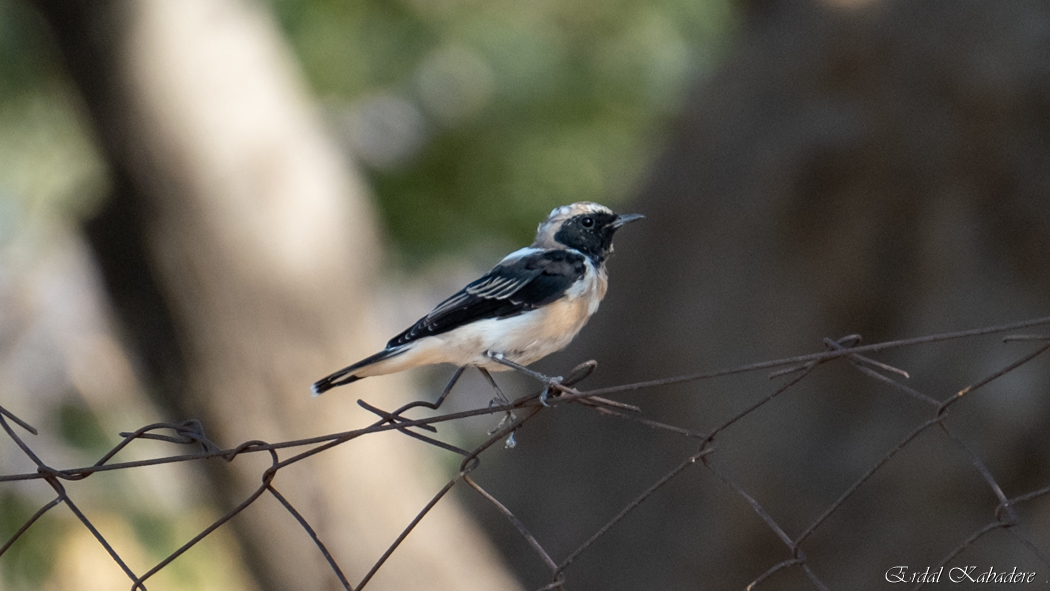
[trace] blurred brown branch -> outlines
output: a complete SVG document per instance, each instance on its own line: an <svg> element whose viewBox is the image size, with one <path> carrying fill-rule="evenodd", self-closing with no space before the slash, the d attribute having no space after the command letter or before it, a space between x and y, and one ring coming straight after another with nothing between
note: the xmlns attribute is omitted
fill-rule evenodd
<svg viewBox="0 0 1050 591"><path fill-rule="evenodd" d="M172 416L197 416L221 440L281 440L335 428L353 409L350 398L334 396L312 401L307 388L314 378L379 340L372 296L377 264L383 257L368 196L356 174L329 141L290 54L264 4L228 0L71 3L43 0L36 3L50 22L69 69L84 98L115 179L115 193L87 229L123 329L150 389ZM395 441L385 451L408 461L395 474L354 466L354 456L330 454L298 470L280 488L296 505L308 505L326 541L356 564L366 562L385 541L373 533L389 513L371 511L374 502L405 503L418 497L431 474L418 450ZM323 560L285 535L287 521L281 515L233 522L260 586L270 589L322 589L338 583L324 569L314 568ZM216 495L227 508L258 487L257 474L239 464L226 465L207 463ZM427 564L429 588L464 589L463 581L449 576L457 561L440 555L421 538L404 550ZM464 561L491 553L468 520L454 511L444 513L445 526L460 531ZM476 588L514 587L492 559L477 575ZM417 579L414 572L393 570L377 585L401 590ZM400 498L392 497L382 482L397 478ZM341 502L348 492L374 501L355 504ZM375 393L375 386L365 384L357 394Z"/></svg>

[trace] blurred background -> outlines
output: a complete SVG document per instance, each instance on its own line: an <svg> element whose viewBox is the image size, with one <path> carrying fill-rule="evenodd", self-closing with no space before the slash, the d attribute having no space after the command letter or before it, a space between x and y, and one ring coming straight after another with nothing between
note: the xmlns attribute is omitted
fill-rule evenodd
<svg viewBox="0 0 1050 591"><path fill-rule="evenodd" d="M32 448L60 468L90 464L125 432L153 422L200 418L209 437L225 448L252 439L276 441L351 429L371 422L356 398L388 408L436 392L450 368L377 378L310 400L310 382L365 355L507 252L530 242L537 223L555 206L588 199L647 217L618 236L606 303L572 347L536 365L557 376L587 358L600 364L588 388L710 370L821 350L821 338L857 333L872 342L1047 316L1050 301L1050 7L1043 2L846 0L679 0L590 2L127 0L0 0L0 404L40 429ZM795 536L905 435L931 416L928 408L838 366L826 368L716 440L715 464L739 483ZM476 479L521 518L554 557L562 558L696 448L694 444L566 406L521 430L517 449L488 454ZM992 517L997 500L964 454L931 432L889 464L805 543L809 564L832 589L881 588L891 565L933 565ZM710 473L696 469L677 478L576 560L567 572L568 589L739 589L791 554L749 506ZM302 510L354 581L454 471L457 460L391 434L334 450L281 472L275 484ZM265 461L244 458L95 475L69 490L134 570L147 570L256 488ZM413 533L369 589L534 589L550 582L544 566L493 507L459 490ZM149 581L159 589L336 589L339 584L289 514L263 500ZM1050 367L1040 358L952 407L952 425L1012 497L1050 484ZM129 581L84 528L60 506L0 557L0 587L14 589L124 589ZM940 399L1024 354L994 336L889 353L879 358L912 372L909 385ZM703 432L775 390L762 375L625 394L653 417ZM961 563L1050 572L1050 505L1026 504L1019 527L1044 557L1003 532L965 551ZM0 540L11 536L54 493L42 482L0 486ZM450 402L455 410L484 405L490 395L471 374ZM0 447L0 473L33 472L35 467L7 440ZM171 445L140 441L117 458L127 460L180 452ZM766 581L770 589L815 588L796 568ZM493 423L477 420L448 435L476 445ZM529 382L499 376L511 394L527 393Z"/></svg>

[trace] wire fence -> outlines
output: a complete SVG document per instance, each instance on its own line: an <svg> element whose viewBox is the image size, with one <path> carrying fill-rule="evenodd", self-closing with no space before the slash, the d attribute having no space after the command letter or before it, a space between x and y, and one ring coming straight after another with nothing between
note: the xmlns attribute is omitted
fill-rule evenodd
<svg viewBox="0 0 1050 591"><path fill-rule="evenodd" d="M900 452L914 445L920 434L931 432L957 450L974 468L998 502L988 513L988 521L957 543L931 571L948 565L992 531L1005 531L1027 553L1050 570L1049 550L1020 530L1019 507L1050 500L1050 484L1009 496L992 471L950 422L950 410L966 397L1046 353L1050 346L1050 335L1007 334L1003 342L1028 341L1022 354L969 385L943 398L907 386L908 372L871 358L874 353L1050 325L1050 317L1010 324L861 346L857 335L825 340L826 351L716 371L587 390L576 387L597 367L593 361L579 365L565 380L548 382L541 391L504 404L422 418L410 418L404 413L429 403L412 403L390 412L361 401L360 405L380 418L366 428L279 443L249 441L225 450L208 439L198 421L152 424L122 435L122 441L91 466L68 469L53 468L35 452L19 430L37 435L35 428L0 406L0 425L9 438L37 467L35 472L0 475L0 482L43 480L54 490L55 497L40 507L0 548L0 558L50 510L64 504L126 574L133 590L145 589L148 580L266 494L274 497L307 533L345 590L362 590L421 521L456 485L469 487L501 514L543 563L550 582L539 590L565 589L572 586L572 565L583 553L596 552L595 543L670 482L689 470L707 470L743 501L786 547L786 558L754 577L747 589L777 588L768 581L777 573L795 568L818 590L830 589L805 552L806 542ZM711 461L720 452L715 443L721 434L740 425L743 419L774 402L826 363L848 364L861 376L921 403L926 416L796 535L789 534L764 507L763 501ZM470 476L481 466L481 454L501 444L512 445L514 432L527 422L541 420L552 406L578 404L600 415L621 419L688 439L695 444L674 468L661 475L588 538L562 557L553 556L520 518ZM389 547L354 584L302 513L273 485L274 476L285 467L366 436L393 430L462 457L458 470L393 540ZM247 454L268 454L270 459L257 490L146 572L135 573L73 500L70 491L75 483L96 473L218 458L232 462ZM636 406L611 400L609 396L674 384L702 381L724 376L769 371L775 386L759 400L705 432L649 418ZM498 415L504 418L488 438L472 449L464 449L437 437L437 425L481 415ZM191 446L201 451L128 462L111 462L120 451L144 438ZM889 570L886 575L887 582L910 583L916 590L936 581L909 572ZM952 570L952 582L980 582L981 574L958 566ZM1033 582L1028 573L991 573L1004 583Z"/></svg>

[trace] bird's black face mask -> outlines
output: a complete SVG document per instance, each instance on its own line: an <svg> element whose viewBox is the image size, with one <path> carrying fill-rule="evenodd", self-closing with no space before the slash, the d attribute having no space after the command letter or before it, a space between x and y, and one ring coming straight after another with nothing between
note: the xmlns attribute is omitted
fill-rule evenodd
<svg viewBox="0 0 1050 591"><path fill-rule="evenodd" d="M612 214L599 212L576 215L565 222L554 237L556 241L565 246L576 250L592 259L598 265L612 253L612 242L615 231L620 227L619 216Z"/></svg>

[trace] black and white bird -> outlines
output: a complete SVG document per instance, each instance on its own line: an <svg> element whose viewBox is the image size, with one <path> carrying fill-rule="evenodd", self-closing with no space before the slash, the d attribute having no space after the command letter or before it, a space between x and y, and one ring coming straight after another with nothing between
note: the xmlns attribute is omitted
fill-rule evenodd
<svg viewBox="0 0 1050 591"><path fill-rule="evenodd" d="M620 226L644 217L638 214L617 215L607 207L591 202L580 202L554 209L546 220L540 224L533 244L508 255L486 274L444 301L412 326L390 340L383 350L317 381L311 388L315 395L366 377L388 374L426 365L443 363L494 371L511 369L502 360L525 366L567 346L596 311L607 290L606 261L613 251L613 236Z"/></svg>

